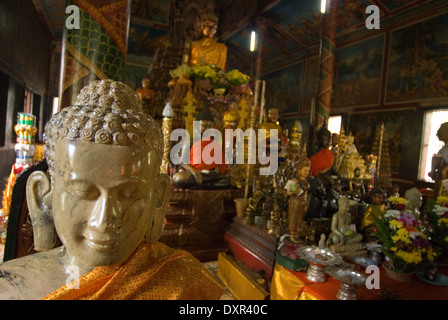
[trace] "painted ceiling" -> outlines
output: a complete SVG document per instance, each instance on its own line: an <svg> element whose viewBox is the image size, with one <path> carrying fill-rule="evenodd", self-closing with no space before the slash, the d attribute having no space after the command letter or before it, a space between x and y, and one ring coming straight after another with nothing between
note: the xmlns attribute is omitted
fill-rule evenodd
<svg viewBox="0 0 448 320"><path fill-rule="evenodd" d="M261 35L263 41L262 54L263 65L278 66L288 63L288 59L319 45L322 22L322 15L320 11L321 0L214 0L214 6L220 18L219 32L220 40L228 46L228 66L247 70L255 60L254 54L249 51L250 34L257 19L266 27ZM381 24L392 17L405 16L410 12L414 12L423 4L427 5L432 2L438 3L442 0L338 0L338 22L337 37L365 28L366 12L366 7L373 4L380 8ZM144 37L160 37L168 32L171 8L174 0L132 0L131 29L133 21L137 23L131 36L136 37L137 27L143 25L151 26L151 35L142 31L136 41L144 42ZM54 41L61 41L65 15L65 0L32 0L38 12L44 21ZM153 54L151 50L146 52L142 50L140 54ZM135 45L135 41L129 41L130 45Z"/></svg>

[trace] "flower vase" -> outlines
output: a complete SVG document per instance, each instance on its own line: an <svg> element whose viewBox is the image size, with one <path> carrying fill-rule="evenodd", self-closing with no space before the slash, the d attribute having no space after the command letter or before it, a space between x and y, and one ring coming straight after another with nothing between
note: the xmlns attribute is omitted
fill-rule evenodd
<svg viewBox="0 0 448 320"><path fill-rule="evenodd" d="M416 272L398 272L391 269L389 262L384 262L382 265L382 266L385 270L387 276L392 279L403 282L410 282L412 279L415 273Z"/></svg>
<svg viewBox="0 0 448 320"><path fill-rule="evenodd" d="M250 85L248 84L245 84L241 85L233 86L231 90L233 94L248 94L246 93L250 92Z"/></svg>

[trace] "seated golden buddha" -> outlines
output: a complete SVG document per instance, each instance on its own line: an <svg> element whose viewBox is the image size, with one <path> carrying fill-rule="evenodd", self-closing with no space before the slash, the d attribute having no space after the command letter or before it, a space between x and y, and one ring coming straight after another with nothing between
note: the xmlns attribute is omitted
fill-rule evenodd
<svg viewBox="0 0 448 320"><path fill-rule="evenodd" d="M227 48L225 44L217 42L213 37L216 34L218 19L213 13L207 13L202 16L201 29L203 39L196 41L192 43L189 66L193 66L197 64L204 63L216 65L225 70L227 57Z"/></svg>

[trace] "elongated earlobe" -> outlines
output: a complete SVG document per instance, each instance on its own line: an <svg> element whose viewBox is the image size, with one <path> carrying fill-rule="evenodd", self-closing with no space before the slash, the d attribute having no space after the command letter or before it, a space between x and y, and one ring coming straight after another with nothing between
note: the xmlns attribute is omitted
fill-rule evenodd
<svg viewBox="0 0 448 320"><path fill-rule="evenodd" d="M35 251L45 251L54 248L57 240L57 236L51 211L51 183L49 175L42 171L37 171L32 173L28 179L26 188L27 194L27 202L33 227L34 240Z"/></svg>
<svg viewBox="0 0 448 320"><path fill-rule="evenodd" d="M152 196L154 204L153 208L152 218L152 222L147 233L146 237L146 241L151 242L157 242L160 238L162 234L163 228L163 224L166 212L167 205L170 197L170 181L168 175L164 174L160 174L154 184L156 187Z"/></svg>

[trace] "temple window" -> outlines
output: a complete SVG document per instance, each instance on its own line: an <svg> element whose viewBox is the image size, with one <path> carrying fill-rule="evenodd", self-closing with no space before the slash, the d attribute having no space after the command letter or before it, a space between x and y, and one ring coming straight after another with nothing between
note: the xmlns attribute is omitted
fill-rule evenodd
<svg viewBox="0 0 448 320"><path fill-rule="evenodd" d="M441 124L448 121L448 110L444 109L438 109L425 112L424 118L423 131L423 135L420 159L419 172L418 179L423 180L429 182L435 182L427 175L431 170L431 160L434 154L437 154L440 149L444 146L444 142L439 140L437 136L437 131Z"/></svg>

